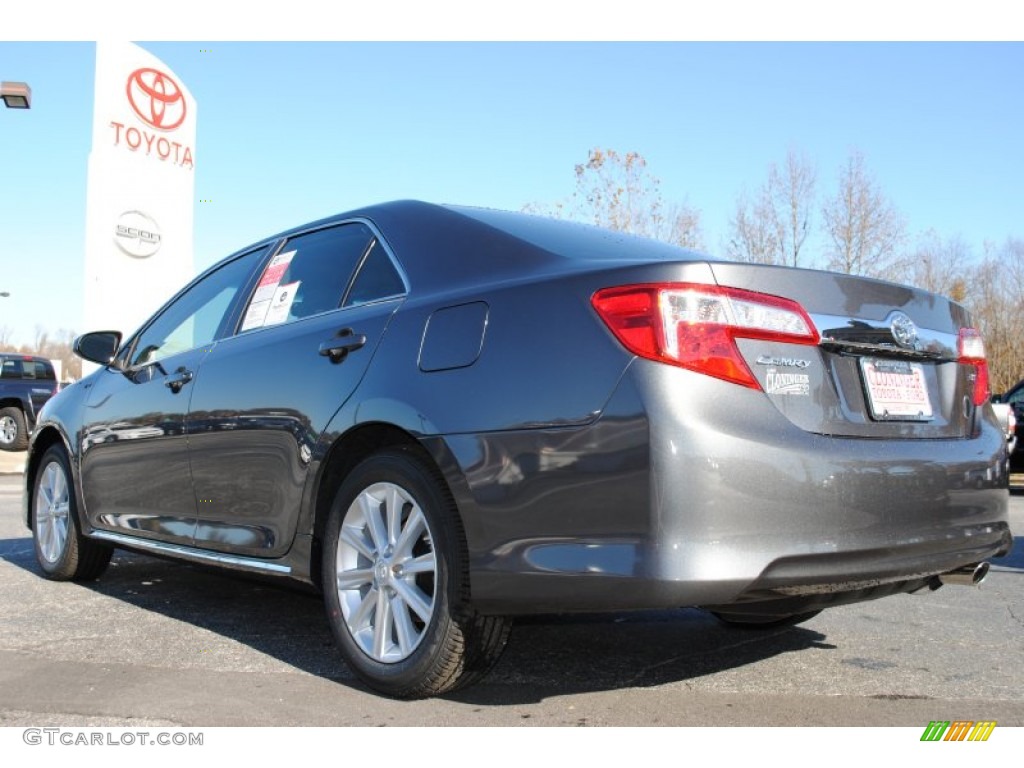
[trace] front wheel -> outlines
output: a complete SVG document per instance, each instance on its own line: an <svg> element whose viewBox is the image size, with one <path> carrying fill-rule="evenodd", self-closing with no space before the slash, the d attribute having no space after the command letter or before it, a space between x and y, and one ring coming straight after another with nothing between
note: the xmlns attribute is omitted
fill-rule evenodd
<svg viewBox="0 0 1024 768"><path fill-rule="evenodd" d="M462 530L454 504L439 474L413 451L397 449L379 453L360 463L343 483L334 500L326 528L323 550L324 598L331 627L349 667L369 686L392 697L411 698L436 695L468 684L484 674L496 662L506 642L510 625L506 618L477 615L468 601L468 570Z"/></svg>
<svg viewBox="0 0 1024 768"><path fill-rule="evenodd" d="M84 537L79 533L76 504L69 461L62 446L53 445L44 453L35 477L32 498L33 536L37 561L48 579L85 581L96 579L107 569L113 550Z"/></svg>

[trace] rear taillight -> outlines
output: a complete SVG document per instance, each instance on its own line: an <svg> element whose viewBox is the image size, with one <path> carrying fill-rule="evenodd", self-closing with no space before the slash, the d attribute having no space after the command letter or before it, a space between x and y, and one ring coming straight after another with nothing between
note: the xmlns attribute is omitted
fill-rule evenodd
<svg viewBox="0 0 1024 768"><path fill-rule="evenodd" d="M990 395L987 359L983 340L979 331L973 328L961 328L959 332L958 345L958 363L974 366L975 370L972 400L975 406L981 406L987 401Z"/></svg>
<svg viewBox="0 0 1024 768"><path fill-rule="evenodd" d="M675 365L756 389L761 388L738 350L736 338L749 338L810 345L817 344L819 336L803 308L791 300L739 289L697 284L663 283L624 286L599 290L592 298L592 305L619 341L632 352L645 358Z"/></svg>

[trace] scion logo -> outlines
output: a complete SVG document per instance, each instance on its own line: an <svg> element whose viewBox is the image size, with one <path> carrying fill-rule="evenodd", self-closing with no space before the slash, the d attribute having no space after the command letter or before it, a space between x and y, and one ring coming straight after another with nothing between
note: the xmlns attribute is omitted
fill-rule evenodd
<svg viewBox="0 0 1024 768"><path fill-rule="evenodd" d="M175 130L184 122L186 115L186 103L183 91L174 79L159 70L152 68L140 68L131 73L127 81L126 90L128 100L136 115L144 122L156 129L167 131Z"/></svg>
<svg viewBox="0 0 1024 768"><path fill-rule="evenodd" d="M118 218L115 226L114 241L121 251L135 258L146 258L156 253L160 249L162 237L158 226L155 220L140 211L134 210L122 213Z"/></svg>

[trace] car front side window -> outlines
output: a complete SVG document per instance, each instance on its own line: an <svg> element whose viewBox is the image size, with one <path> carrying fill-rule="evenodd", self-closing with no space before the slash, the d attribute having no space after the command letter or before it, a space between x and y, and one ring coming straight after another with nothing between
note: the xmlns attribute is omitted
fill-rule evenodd
<svg viewBox="0 0 1024 768"><path fill-rule="evenodd" d="M150 364L174 355L209 343L215 340L229 310L239 292L245 285L265 251L257 250L229 262L196 283L180 296L145 328L131 347L126 364L132 368Z"/></svg>

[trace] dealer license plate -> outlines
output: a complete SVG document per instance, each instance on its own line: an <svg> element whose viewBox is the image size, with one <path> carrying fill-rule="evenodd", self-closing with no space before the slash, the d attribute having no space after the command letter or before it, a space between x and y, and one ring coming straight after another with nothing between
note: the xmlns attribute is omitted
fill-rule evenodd
<svg viewBox="0 0 1024 768"><path fill-rule="evenodd" d="M862 358L860 362L868 402L872 417L877 420L926 421L934 417L922 364L913 362L871 358Z"/></svg>

